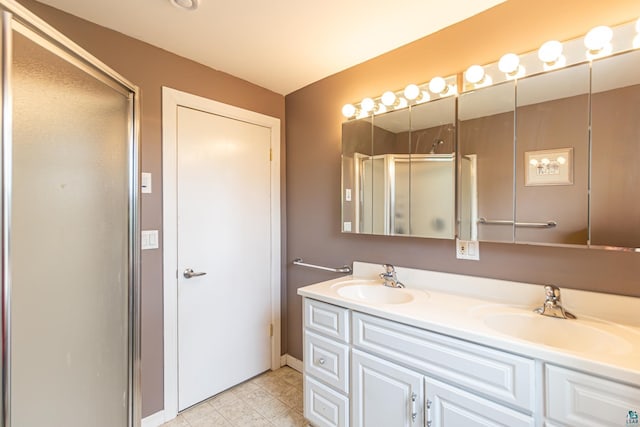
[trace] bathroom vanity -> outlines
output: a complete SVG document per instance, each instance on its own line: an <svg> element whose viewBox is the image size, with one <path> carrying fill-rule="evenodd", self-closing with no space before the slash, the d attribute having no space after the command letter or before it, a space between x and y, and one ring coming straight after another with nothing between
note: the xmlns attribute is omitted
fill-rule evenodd
<svg viewBox="0 0 640 427"><path fill-rule="evenodd" d="M577 319L561 319L542 316L532 311L545 300L543 286L401 268L397 268L398 277L407 288L398 289L383 286L378 276L383 269L378 265L355 262L354 275L301 288L297 292L304 297L304 416L316 427L331 426L380 427L407 426L447 427L470 426L618 426L637 425L640 401L640 304L637 298L563 289L562 296L566 309L576 315Z"/></svg>

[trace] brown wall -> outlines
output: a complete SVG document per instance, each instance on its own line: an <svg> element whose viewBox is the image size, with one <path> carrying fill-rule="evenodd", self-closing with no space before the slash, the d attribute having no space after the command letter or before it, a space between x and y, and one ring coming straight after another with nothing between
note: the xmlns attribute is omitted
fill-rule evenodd
<svg viewBox="0 0 640 427"><path fill-rule="evenodd" d="M284 97L235 77L212 69L131 38L72 16L31 0L20 0L21 3L129 80L141 88L141 170L153 174L153 194L143 194L141 200L141 229L162 229L161 154L161 87L166 86L275 117L281 119L282 133L284 137ZM142 250L142 374L143 416L147 416L163 409L163 339L162 246L157 250ZM284 161L282 178L284 183ZM283 207L286 200L283 193ZM284 144L282 150L284 160ZM286 349L286 340L283 344Z"/></svg>
<svg viewBox="0 0 640 427"><path fill-rule="evenodd" d="M554 283L562 287L577 288L640 296L637 278L640 273L640 254L581 249L507 244L481 244L480 262L455 260L454 241L399 237L340 234L340 154L341 108L343 104L405 87L408 83L421 83L436 75L450 75L465 69L471 64L493 62L506 52L526 52L535 49L545 41L554 38L564 40L583 34L596 25L622 23L640 16L640 4L635 0L623 0L606 3L571 0L560 2L549 0L510 0L486 12L374 59L324 79L288 95L286 99L287 134L287 208L288 258L302 257L311 262L327 265L342 265L351 261L388 262L403 266L536 283ZM289 355L302 358L302 320L301 299L296 293L298 287L336 276L289 265L287 281Z"/></svg>

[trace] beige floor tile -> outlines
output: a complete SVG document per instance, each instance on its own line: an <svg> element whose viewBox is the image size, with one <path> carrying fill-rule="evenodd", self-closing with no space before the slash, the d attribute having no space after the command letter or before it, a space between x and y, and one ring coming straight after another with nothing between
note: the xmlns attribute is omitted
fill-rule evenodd
<svg viewBox="0 0 640 427"><path fill-rule="evenodd" d="M203 402L184 411L180 414L191 424L197 421L201 418L203 418L211 415L215 415L216 410L207 402Z"/></svg>
<svg viewBox="0 0 640 427"><path fill-rule="evenodd" d="M193 422L190 422L190 427L232 427L232 424L219 413L216 410L215 412L197 420Z"/></svg>
<svg viewBox="0 0 640 427"><path fill-rule="evenodd" d="M239 399L238 394L233 390L235 389L230 389L219 394L211 398L207 401L212 407L216 409L222 406L225 406L238 401Z"/></svg>
<svg viewBox="0 0 640 427"><path fill-rule="evenodd" d="M283 402L272 396L268 401L262 403L256 406L255 405L255 410L261 414L267 419L272 420L277 418L283 415L290 410L290 407Z"/></svg>
<svg viewBox="0 0 640 427"><path fill-rule="evenodd" d="M184 417L183 415L178 415L176 418L166 423L162 424L162 426L160 427L189 427L189 423L188 422Z"/></svg>
<svg viewBox="0 0 640 427"><path fill-rule="evenodd" d="M282 427L306 427L308 424L302 415L296 411L291 409L287 412L281 416L271 421L275 426Z"/></svg>

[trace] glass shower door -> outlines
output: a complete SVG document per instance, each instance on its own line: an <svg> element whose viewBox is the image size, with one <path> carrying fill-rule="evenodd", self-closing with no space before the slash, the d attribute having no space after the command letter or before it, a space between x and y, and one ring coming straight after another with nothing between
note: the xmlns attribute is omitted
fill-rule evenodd
<svg viewBox="0 0 640 427"><path fill-rule="evenodd" d="M5 140L5 171L6 212L10 214L8 245L4 245L10 273L5 275L10 295L10 339L8 420L12 427L63 426L68 427L114 427L130 425L132 330L132 232L133 210L130 189L132 179L132 93L62 48L13 21L10 83L4 105L13 108L11 141Z"/></svg>

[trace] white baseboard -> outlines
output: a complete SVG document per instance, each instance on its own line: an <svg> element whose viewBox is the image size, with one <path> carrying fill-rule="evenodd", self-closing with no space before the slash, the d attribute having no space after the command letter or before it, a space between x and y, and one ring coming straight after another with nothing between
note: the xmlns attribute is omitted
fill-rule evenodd
<svg viewBox="0 0 640 427"><path fill-rule="evenodd" d="M297 371L301 373L303 372L303 363L302 361L295 358L290 355L286 354L286 365Z"/></svg>
<svg viewBox="0 0 640 427"><path fill-rule="evenodd" d="M287 354L283 354L282 356L281 354L280 365L282 367L287 365Z"/></svg>
<svg viewBox="0 0 640 427"><path fill-rule="evenodd" d="M142 427L158 427L165 423L164 413L164 409L160 411L155 413L142 419L141 426Z"/></svg>

